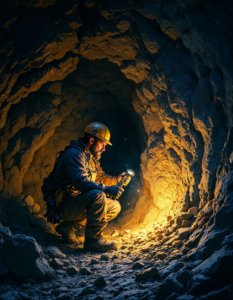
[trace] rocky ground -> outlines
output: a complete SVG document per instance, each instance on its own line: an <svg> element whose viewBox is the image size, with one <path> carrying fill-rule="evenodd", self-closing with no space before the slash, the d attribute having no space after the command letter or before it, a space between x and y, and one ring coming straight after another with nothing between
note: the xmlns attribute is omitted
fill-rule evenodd
<svg viewBox="0 0 233 300"><path fill-rule="evenodd" d="M118 250L107 253L85 252L82 248L84 238L80 232L79 237L80 245L67 245L62 242L59 236L50 232L50 239L45 239L38 244L34 238L21 234L12 234L8 227L0 227L1 239L1 261L0 274L2 283L0 289L0 300L29 299L57 299L61 300L88 299L144 299L169 300L178 299L188 300L197 299L201 300L233 299L233 280L232 276L233 264L232 198L232 176L226 176L217 189L215 198L198 211L196 207L189 208L187 212L182 212L175 220L168 216L163 222L157 223L151 228L119 231L115 229L107 238L118 240Z"/></svg>

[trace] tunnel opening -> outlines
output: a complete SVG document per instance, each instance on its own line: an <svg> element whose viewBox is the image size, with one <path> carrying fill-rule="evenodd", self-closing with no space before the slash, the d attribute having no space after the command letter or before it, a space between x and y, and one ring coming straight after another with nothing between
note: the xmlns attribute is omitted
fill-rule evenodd
<svg viewBox="0 0 233 300"><path fill-rule="evenodd" d="M122 208L121 213L109 225L107 229L111 231L114 228L126 228L141 222L143 218L139 212L134 216L135 207L140 197L142 196L145 183L143 181L140 165L140 156L146 146L147 135L141 122L140 117L136 112L132 104L132 99L134 92L134 85L132 81L127 79L122 73L117 65L105 60L98 60L90 61L84 58L80 58L79 67L62 81L53 83L45 83L40 89L11 108L8 117L11 115L15 118L14 111L19 111L18 106L27 106L31 103L32 107L35 99L44 97L44 102L48 107L52 106L62 118L60 125L56 127L54 133L42 147L35 152L33 159L23 179L22 190L23 194L28 194L32 196L35 201L40 207L40 213L44 215L46 208L40 188L43 182L43 178L47 176L52 171L55 161L56 153L63 150L71 141L83 136L83 130L91 122L100 122L106 125L109 129L111 133L111 141L114 146L107 146L106 150L101 157L101 165L106 174L114 175L118 175L128 169L134 169L135 175L119 200ZM146 209L151 198L144 199ZM42 106L43 101L40 102Z"/></svg>
<svg viewBox="0 0 233 300"><path fill-rule="evenodd" d="M109 223L105 233L110 233L116 229L146 229L150 231L153 227L165 225L168 218L175 218L177 212L188 209L189 205L188 191L182 184L182 176L181 157L172 146L166 149L165 141L167 133L161 121L161 116L158 112L158 107L152 108L148 107L144 113L141 110L140 98L146 95L144 86L140 85L135 94L135 85L131 78L127 78L117 65L105 59L89 60L80 56L77 69L64 79L53 83L46 83L38 90L11 107L8 113L8 120L14 121L19 127L13 128L13 136L6 145L8 152L15 153L15 166L22 164L20 153L27 152L23 145L31 144L31 158L27 163L27 167L21 169L21 177L22 187L18 186L12 194L13 196L22 197L29 195L33 198L41 215L45 214L46 208L41 190L43 180L52 171L57 153L63 150L72 140L76 140L83 135L83 130L89 123L97 121L103 123L110 129L113 146L108 146L106 152L102 155L101 163L106 174L117 175L129 168L133 169L136 174L120 199L122 209L118 217ZM33 148L34 138L38 136L38 128L54 122L53 127L49 129L49 137L43 145L37 145L37 149ZM14 131L29 129L32 135L26 135L20 142L21 151L17 153L18 136L21 136L21 131L14 136ZM170 128L173 136L179 135L179 131L175 125ZM163 93L157 96L157 102L162 101L160 99L167 96ZM185 149L187 160L192 160L191 155ZM39 131L41 140L44 136L44 129ZM4 131L6 135L10 128L6 126ZM13 162L6 160L4 167ZM21 227L14 223L15 231ZM145 114L142 119L141 114ZM169 146L169 137L167 139Z"/></svg>
<svg viewBox="0 0 233 300"><path fill-rule="evenodd" d="M115 176L128 168L135 169L136 175L121 198L122 211L116 219L110 223L107 229L108 233L117 228L146 228L149 232L154 226L167 224L167 219L174 218L181 212L187 211L190 206L198 205L200 199L199 190L197 186L201 179L200 166L200 156L197 163L197 149L189 144L203 144L201 135L186 117L187 111L174 101L178 94L173 92L173 83L158 85L158 78L151 77L144 83L135 84L140 78L143 73L137 74L131 65L121 68L117 64L106 59L97 59L91 60L77 55L79 61L77 69L71 73L62 80L44 83L39 89L12 106L8 113L8 122L3 131L3 140L9 140L2 146L3 156L3 166L9 174L8 184L3 188L10 196L23 197L30 194L37 205L37 210L43 215L46 209L42 194L40 189L44 178L52 171L57 153L65 148L72 139L76 140L83 135L83 129L91 122L97 121L107 125L112 134L113 147L109 147L101 159L104 171ZM188 80L187 87L192 91L196 81L196 76L192 70L187 69L188 64L181 55L181 61L179 67L186 69L186 75L181 74L179 80ZM179 53L187 57L187 52L178 40L169 60ZM20 181L15 172L15 177L8 172L8 168L15 168L20 175ZM21 138L21 131L30 130L30 135L26 135ZM16 231L19 224L14 224ZM24 162L25 166L17 168ZM12 123L17 125L12 127Z"/></svg>

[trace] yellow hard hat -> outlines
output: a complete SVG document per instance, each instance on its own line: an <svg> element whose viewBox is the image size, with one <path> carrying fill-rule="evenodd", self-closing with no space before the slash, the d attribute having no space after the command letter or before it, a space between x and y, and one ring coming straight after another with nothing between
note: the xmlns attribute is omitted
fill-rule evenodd
<svg viewBox="0 0 233 300"><path fill-rule="evenodd" d="M106 142L107 144L112 145L110 142L110 132L109 130L104 124L96 122L92 122L94 123L90 123L84 130L84 132L92 135L97 137L102 140Z"/></svg>

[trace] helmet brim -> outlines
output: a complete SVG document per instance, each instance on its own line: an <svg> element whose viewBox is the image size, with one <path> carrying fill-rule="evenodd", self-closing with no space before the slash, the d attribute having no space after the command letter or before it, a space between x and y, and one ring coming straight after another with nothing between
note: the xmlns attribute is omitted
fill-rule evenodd
<svg viewBox="0 0 233 300"><path fill-rule="evenodd" d="M112 146L112 143L108 141L102 137L99 137L97 134L96 137L97 137L103 141L107 143L107 144Z"/></svg>
<svg viewBox="0 0 233 300"><path fill-rule="evenodd" d="M87 133L97 137L98 138L107 143L107 144L112 146L112 143L109 141L105 139L101 136L100 136L97 134L93 134L92 132L86 131L84 129L84 133Z"/></svg>

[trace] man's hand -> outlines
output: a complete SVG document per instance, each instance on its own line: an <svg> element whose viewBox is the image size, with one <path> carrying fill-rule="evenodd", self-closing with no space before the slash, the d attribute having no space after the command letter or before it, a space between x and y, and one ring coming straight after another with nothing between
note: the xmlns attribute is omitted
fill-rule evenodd
<svg viewBox="0 0 233 300"><path fill-rule="evenodd" d="M120 183L126 176L127 178L127 173L125 172L121 173L117 178L118 183ZM124 181L123 186L127 186L129 183L132 177L130 175L125 182Z"/></svg>
<svg viewBox="0 0 233 300"><path fill-rule="evenodd" d="M110 196L111 197L115 197L113 198L118 199L121 195L124 190L122 187L116 186L106 186L104 191L106 195Z"/></svg>

